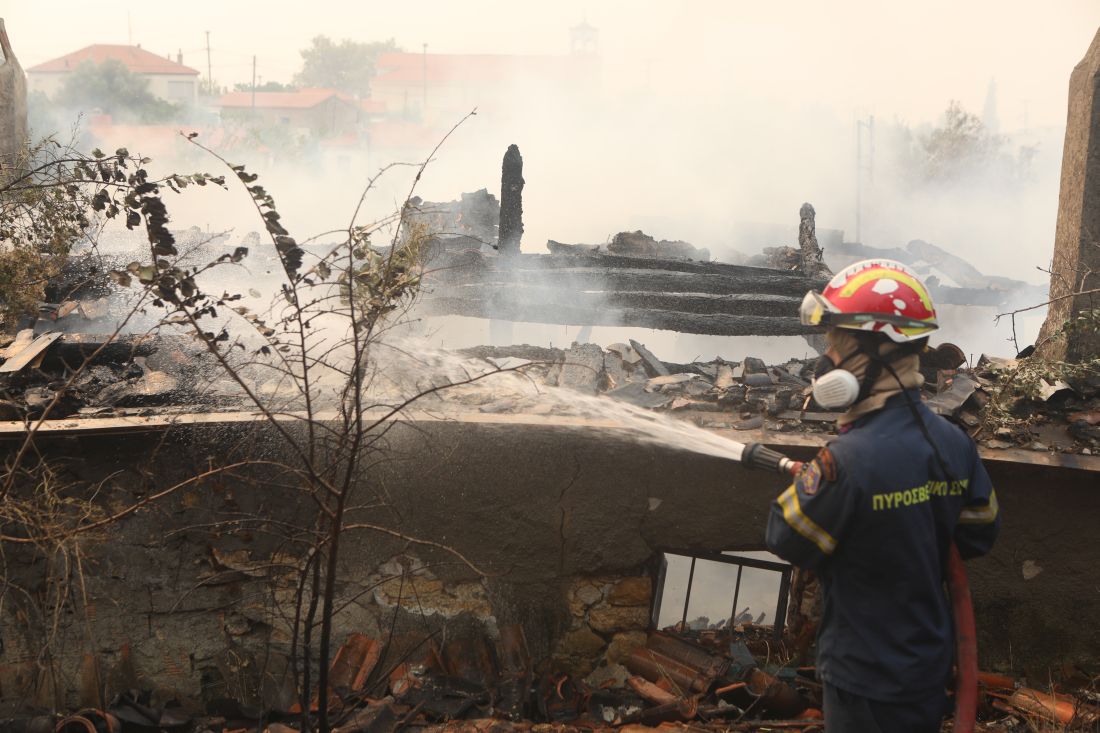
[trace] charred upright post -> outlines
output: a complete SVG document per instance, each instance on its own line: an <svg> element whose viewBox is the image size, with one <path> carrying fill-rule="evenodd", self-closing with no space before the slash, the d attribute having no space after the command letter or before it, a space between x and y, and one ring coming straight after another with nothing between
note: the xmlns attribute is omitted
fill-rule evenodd
<svg viewBox="0 0 1100 733"><path fill-rule="evenodd" d="M815 209L810 203L804 203L800 209L800 222L798 239L800 250L800 269L803 275L812 278L826 278L831 277L832 273L824 262L822 250L816 238Z"/></svg>
<svg viewBox="0 0 1100 733"><path fill-rule="evenodd" d="M525 182L522 176L523 160L517 145L511 144L503 157L500 214L499 225L499 253L504 254L519 254L523 230L522 215L522 192Z"/></svg>

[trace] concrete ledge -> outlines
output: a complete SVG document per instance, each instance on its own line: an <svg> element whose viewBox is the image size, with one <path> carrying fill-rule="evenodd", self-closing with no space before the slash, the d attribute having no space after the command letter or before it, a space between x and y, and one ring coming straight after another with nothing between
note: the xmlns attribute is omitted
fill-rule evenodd
<svg viewBox="0 0 1100 733"><path fill-rule="evenodd" d="M40 435L85 435L154 432L175 427L187 427L245 425L263 421L261 413L242 411L237 412L185 413L168 413L152 415L97 418L68 418L41 422L0 421L0 441L22 439L31 427ZM616 421L566 416L467 412L423 414L414 412L395 419L401 422L416 424L447 422L482 425L495 425L602 430L625 427ZM1100 456L1034 451L1016 448L1004 449L991 449L979 445L978 450L983 461L1046 466L1100 473ZM778 432L762 430L737 430L726 428L709 428L713 432L732 440L744 443L756 442L779 448L802 449L815 449L825 445L832 435L825 433ZM291 423L304 421L306 413L279 413L277 419ZM321 412L317 416L318 421L336 421L337 414ZM385 419L384 411L368 412L368 420Z"/></svg>

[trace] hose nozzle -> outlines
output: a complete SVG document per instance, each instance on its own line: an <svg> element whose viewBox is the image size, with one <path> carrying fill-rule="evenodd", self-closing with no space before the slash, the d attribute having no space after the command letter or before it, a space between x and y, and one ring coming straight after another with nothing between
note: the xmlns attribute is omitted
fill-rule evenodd
<svg viewBox="0 0 1100 733"><path fill-rule="evenodd" d="M768 470L777 473L793 475L798 473L802 467L802 462L795 461L759 443L753 443L746 446L742 455L742 462L747 468Z"/></svg>

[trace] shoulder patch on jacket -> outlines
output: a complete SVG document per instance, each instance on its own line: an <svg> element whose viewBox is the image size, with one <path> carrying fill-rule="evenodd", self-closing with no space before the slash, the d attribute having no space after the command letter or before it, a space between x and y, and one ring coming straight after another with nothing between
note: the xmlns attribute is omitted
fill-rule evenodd
<svg viewBox="0 0 1100 733"><path fill-rule="evenodd" d="M796 478L795 483L799 491L808 497L816 494L820 486L821 481L834 482L837 478L837 468L835 459L827 447L821 449L816 457L805 464Z"/></svg>
<svg viewBox="0 0 1100 733"><path fill-rule="evenodd" d="M822 472L822 476L826 481L833 482L837 480L838 476L838 471L836 459L828 447L823 447L815 458L813 462L818 464Z"/></svg>
<svg viewBox="0 0 1100 733"><path fill-rule="evenodd" d="M816 459L804 464L795 481L796 486L798 491L807 496L812 496L816 494L818 490L822 476L821 468Z"/></svg>

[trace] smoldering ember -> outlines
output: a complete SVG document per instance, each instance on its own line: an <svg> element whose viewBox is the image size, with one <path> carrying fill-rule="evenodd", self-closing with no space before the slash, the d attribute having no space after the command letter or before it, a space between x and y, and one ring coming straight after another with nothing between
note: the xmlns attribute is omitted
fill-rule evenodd
<svg viewBox="0 0 1100 733"><path fill-rule="evenodd" d="M678 234L659 219L622 221L617 231L532 242L533 218L576 232L569 214L531 205L546 163L525 149L522 134L493 142L501 176L430 197L420 190L477 115L444 116L520 80L574 84L599 66L597 30L586 21L572 28L570 57L445 55L344 40L343 88L316 75L334 42L315 38L292 85L253 80L229 92L204 73L136 46L95 46L24 69L17 57L31 30L0 23L0 536L0 729L30 733L532 732L846 730L835 708L836 636L841 550L855 533L811 512L815 497L847 490L841 438L882 406L879 382L965 432L996 493L963 506L959 527L997 518L1000 534L983 557L936 525L933 604L950 609L951 665L943 700L942 731L1100 730L1100 611L1095 524L1100 512L1100 245L1100 30L1071 74L1055 229L1039 263L1050 286L1003 275L1001 264L919 229L909 239L861 235L874 121L858 121L856 234L816 224L839 214L801 199L798 180L784 181L790 217L730 246ZM346 156L344 177L368 179L367 159L338 147L355 139L376 172L348 218L309 238L292 231L281 194L249 152L272 159L294 146ZM909 447L873 423L884 456L932 447L921 481L872 487L871 514L924 509L979 488L981 469L960 481L945 464L929 419ZM93 138L40 136L45 105L102 81L105 100L123 77L146 106L133 125L105 105L88 123L136 136L130 147L96 148ZM974 162L966 144L1000 145L996 130L960 109L924 141L936 171ZM154 115L179 104L195 116L169 124L189 172L163 172L138 146ZM176 210L214 190L239 197L257 231L217 230ZM891 314L848 313L828 299L885 266ZM929 342L840 359L838 340L908 334L937 316ZM899 673L937 643L915 631L873 661ZM981 333L950 325L980 311L1008 340L995 352ZM778 524L823 560L793 564L774 536ZM903 594L915 569L899 566L867 593ZM824 387L840 372L858 384L842 403ZM409 172L395 206L366 203L392 194L387 177ZM375 150L418 156L410 168L384 166ZM882 623L903 630L918 611ZM880 370L854 377L860 357ZM600 186L616 186L612 169L599 171ZM220 109L220 127L198 113Z"/></svg>

